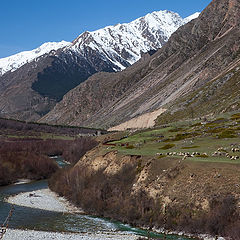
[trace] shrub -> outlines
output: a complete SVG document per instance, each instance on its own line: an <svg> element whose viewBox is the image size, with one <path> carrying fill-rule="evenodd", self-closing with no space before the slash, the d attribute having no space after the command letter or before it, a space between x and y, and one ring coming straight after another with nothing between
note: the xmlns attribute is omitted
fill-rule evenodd
<svg viewBox="0 0 240 240"><path fill-rule="evenodd" d="M234 131L229 129L230 130L225 130L221 132L218 136L219 139L228 138L234 138L238 136L236 136Z"/></svg>
<svg viewBox="0 0 240 240"><path fill-rule="evenodd" d="M240 113L235 113L237 114L233 114L231 117L232 120L240 120Z"/></svg>
<svg viewBox="0 0 240 240"><path fill-rule="evenodd" d="M193 135L189 133L185 133L181 134L177 134L172 140L173 141L178 141L183 140L190 137L193 137Z"/></svg>
<svg viewBox="0 0 240 240"><path fill-rule="evenodd" d="M172 128L174 129L170 129L169 132L178 132L184 129L180 128Z"/></svg>
<svg viewBox="0 0 240 240"><path fill-rule="evenodd" d="M165 150L173 148L175 145L176 144L167 144L162 147L159 149Z"/></svg>
<svg viewBox="0 0 240 240"><path fill-rule="evenodd" d="M132 145L128 145L127 147L126 145L126 149L132 149L136 148Z"/></svg>
<svg viewBox="0 0 240 240"><path fill-rule="evenodd" d="M193 146L182 147L182 149L190 149L199 148L201 146L195 146L197 145Z"/></svg>
<svg viewBox="0 0 240 240"><path fill-rule="evenodd" d="M0 185L3 185L11 183L15 181L19 178L40 179L44 178L48 178L58 169L57 165L54 160L51 159L47 156L56 155L62 155L66 161L74 164L89 150L96 146L97 142L91 138L87 137L83 137L75 140L47 140L23 138L15 139L13 141L7 140L9 141L0 140Z"/></svg>

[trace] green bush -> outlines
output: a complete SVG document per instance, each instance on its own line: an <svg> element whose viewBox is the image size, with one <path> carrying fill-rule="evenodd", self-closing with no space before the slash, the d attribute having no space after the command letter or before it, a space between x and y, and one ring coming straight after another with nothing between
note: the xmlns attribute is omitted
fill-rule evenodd
<svg viewBox="0 0 240 240"><path fill-rule="evenodd" d="M232 130L225 130L221 132L218 136L219 139L228 138L233 138L238 137L234 134L236 133Z"/></svg>
<svg viewBox="0 0 240 240"><path fill-rule="evenodd" d="M233 114L231 117L232 120L240 120L240 113L235 113L237 114Z"/></svg>
<svg viewBox="0 0 240 240"><path fill-rule="evenodd" d="M197 123L190 126L192 127L202 126L201 122L200 121L199 123Z"/></svg>
<svg viewBox="0 0 240 240"><path fill-rule="evenodd" d="M166 150L174 147L176 145L174 144L167 144L162 147L160 149Z"/></svg>
<svg viewBox="0 0 240 240"><path fill-rule="evenodd" d="M184 129L180 128L172 128L174 129L170 129L169 132L178 132Z"/></svg>
<svg viewBox="0 0 240 240"><path fill-rule="evenodd" d="M126 145L126 149L132 149L136 148L132 145L128 145L127 147Z"/></svg>
<svg viewBox="0 0 240 240"><path fill-rule="evenodd" d="M219 133L223 131L224 129L225 128L217 127L219 128L216 127L214 128L210 128L207 130L205 131L208 133Z"/></svg>
<svg viewBox="0 0 240 240"><path fill-rule="evenodd" d="M189 133L186 133L182 134L178 134L174 137L176 138L171 139L174 141L178 141L183 140L190 137L193 137L193 135Z"/></svg>

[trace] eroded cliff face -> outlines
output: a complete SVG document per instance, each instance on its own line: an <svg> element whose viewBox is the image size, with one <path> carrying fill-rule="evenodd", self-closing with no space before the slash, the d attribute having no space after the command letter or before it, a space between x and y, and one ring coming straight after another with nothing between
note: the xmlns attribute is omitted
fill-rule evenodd
<svg viewBox="0 0 240 240"><path fill-rule="evenodd" d="M58 178L51 180L50 184L51 188L61 194L66 196L74 202L79 205L87 212L124 221L135 225L157 227L164 227L167 229L183 230L197 234L205 232L212 234L230 235L229 231L237 231L239 224L240 188L237 183L239 179L240 169L239 165L226 164L222 163L218 164L195 162L180 160L171 157L165 158L158 158L128 155L121 155L117 151L103 152L107 150L100 145L89 152L71 169L63 173Z"/></svg>

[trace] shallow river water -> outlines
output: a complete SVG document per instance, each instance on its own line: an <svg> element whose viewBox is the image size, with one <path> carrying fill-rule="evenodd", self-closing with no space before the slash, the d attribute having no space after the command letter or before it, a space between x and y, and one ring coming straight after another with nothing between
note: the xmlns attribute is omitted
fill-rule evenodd
<svg viewBox="0 0 240 240"><path fill-rule="evenodd" d="M114 222L106 219L80 214L71 214L61 213L25 207L14 205L13 215L9 223L9 228L24 229L36 230L43 231L64 232L87 233L102 233L106 234L111 233L130 233L145 236L149 236L148 232L140 229L132 228L131 226L118 222ZM11 208L10 204L4 201L4 199L10 196L15 195L19 193L26 192L31 192L37 190L49 188L46 180L42 180L23 184L12 185L4 187L0 187L0 225L4 222ZM161 234L151 233L151 237L157 237L160 239L177 239L181 240L190 239L182 237L170 235L165 236Z"/></svg>

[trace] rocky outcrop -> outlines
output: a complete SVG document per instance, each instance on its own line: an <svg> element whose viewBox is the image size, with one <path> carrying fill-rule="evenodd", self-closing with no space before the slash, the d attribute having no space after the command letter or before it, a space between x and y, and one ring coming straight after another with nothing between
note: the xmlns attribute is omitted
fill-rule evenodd
<svg viewBox="0 0 240 240"><path fill-rule="evenodd" d="M238 65L240 58L239 52L240 46L240 33L239 22L240 7L239 2L234 0L213 0L209 6L202 12L198 18L179 28L170 38L168 42L158 52L144 60L138 62L129 68L119 73L109 74L97 74L65 95L62 101L48 114L42 118L42 122L59 123L65 123L71 125L99 126L108 128L122 123L146 113L161 108L165 108L169 109L168 113L176 111L169 108L169 105L176 106L178 102L182 101L187 105L184 97L189 96L190 99L197 93L201 91L202 87L211 85L212 81L231 70ZM238 99L233 93L234 101L228 100L230 104ZM199 103L200 115L203 109ZM239 78L237 78L235 84L239 85ZM212 109L209 109L207 114L212 113ZM217 97L217 91L212 94ZM184 113L184 107L180 110Z"/></svg>

